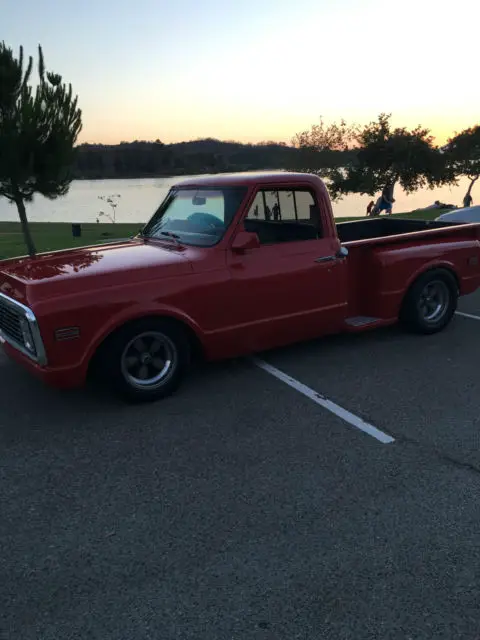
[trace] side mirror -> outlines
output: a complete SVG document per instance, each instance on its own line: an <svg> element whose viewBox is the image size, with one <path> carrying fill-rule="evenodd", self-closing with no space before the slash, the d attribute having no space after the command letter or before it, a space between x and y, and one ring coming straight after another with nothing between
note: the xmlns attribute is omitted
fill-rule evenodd
<svg viewBox="0 0 480 640"><path fill-rule="evenodd" d="M255 249L260 247L260 243L259 238L257 234L245 231L239 231L233 241L232 246L232 251L239 253L243 253L248 250Z"/></svg>

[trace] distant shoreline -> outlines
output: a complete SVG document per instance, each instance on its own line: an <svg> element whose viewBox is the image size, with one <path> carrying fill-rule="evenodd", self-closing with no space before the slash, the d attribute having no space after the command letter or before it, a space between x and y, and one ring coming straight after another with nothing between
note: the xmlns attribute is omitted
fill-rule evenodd
<svg viewBox="0 0 480 640"><path fill-rule="evenodd" d="M207 138L198 140L165 145L160 142L137 141L115 145L86 144L78 145L75 149L75 158L71 168L73 176L79 180L163 178L207 174L217 174L234 172L276 170L299 170L306 167L312 170L343 166L352 153L343 151L317 151L299 148L280 143L269 142L253 145Z"/></svg>

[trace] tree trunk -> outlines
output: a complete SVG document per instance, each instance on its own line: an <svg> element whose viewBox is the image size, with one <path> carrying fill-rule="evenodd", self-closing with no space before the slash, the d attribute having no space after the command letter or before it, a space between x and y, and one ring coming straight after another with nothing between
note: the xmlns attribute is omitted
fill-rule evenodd
<svg viewBox="0 0 480 640"><path fill-rule="evenodd" d="M478 179L480 176L477 175L476 177L470 179L470 184L465 197L470 196L471 194L472 189L475 183Z"/></svg>
<svg viewBox="0 0 480 640"><path fill-rule="evenodd" d="M390 200L392 196L393 198L393 193L395 184L390 181L385 183L383 188L382 191L382 195Z"/></svg>
<svg viewBox="0 0 480 640"><path fill-rule="evenodd" d="M35 246L30 232L29 225L26 213L25 205L23 199L20 194L16 194L15 201L19 215L24 239L27 250L30 257L34 257L36 253Z"/></svg>

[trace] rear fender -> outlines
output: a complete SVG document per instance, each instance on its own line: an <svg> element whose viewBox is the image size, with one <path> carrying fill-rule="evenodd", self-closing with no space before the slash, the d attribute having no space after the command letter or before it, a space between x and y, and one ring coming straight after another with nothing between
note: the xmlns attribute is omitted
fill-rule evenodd
<svg viewBox="0 0 480 640"><path fill-rule="evenodd" d="M460 281L456 267L452 261L434 257L434 258L428 261L421 260L415 264L409 261L402 260L402 269L403 273L396 271L397 264L393 263L387 264L380 262L378 290L378 297L374 306L374 315L387 318L397 318L400 312L406 295L415 281L426 272L439 268L447 270L454 276L458 286ZM389 268L391 267L397 272L393 278Z"/></svg>
<svg viewBox="0 0 480 640"><path fill-rule="evenodd" d="M429 263L425 264L414 272L410 276L406 284L405 291L405 295L416 280L425 273L434 269L444 269L449 271L455 278L460 294L461 292L461 285L459 277L455 266L452 262L443 260L434 260Z"/></svg>

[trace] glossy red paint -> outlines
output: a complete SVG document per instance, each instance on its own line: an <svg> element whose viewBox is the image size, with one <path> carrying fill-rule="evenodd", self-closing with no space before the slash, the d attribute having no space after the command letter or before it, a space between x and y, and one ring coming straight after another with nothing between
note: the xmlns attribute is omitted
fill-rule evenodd
<svg viewBox="0 0 480 640"><path fill-rule="evenodd" d="M0 292L28 306L36 316L47 358L47 365L37 364L8 344L4 346L8 354L46 382L64 387L81 385L85 379L90 361L105 338L128 321L147 316L166 316L177 319L196 335L207 359L228 358L350 329L344 321L351 316L370 316L378 319L377 326L395 322L406 291L416 277L431 267L446 266L457 276L461 293L469 293L480 286L480 268L471 257L480 258L479 225L463 225L345 243L349 251L347 258L338 255L341 248L327 191L320 178L307 174L279 173L202 176L181 182L177 186L204 188L241 185L247 188L245 197L234 219L219 244L209 247L184 246L168 240L133 239L129 241L39 255L35 258L24 258L0 262ZM258 189L279 188L306 188L313 192L320 214L323 238L257 246L256 236L246 233L243 222ZM69 327L79 327L79 338L58 342L55 331Z"/></svg>

